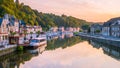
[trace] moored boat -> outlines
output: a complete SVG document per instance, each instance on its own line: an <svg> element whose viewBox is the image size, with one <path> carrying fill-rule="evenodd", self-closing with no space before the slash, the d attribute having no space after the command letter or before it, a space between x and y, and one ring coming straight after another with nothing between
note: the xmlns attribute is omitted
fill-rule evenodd
<svg viewBox="0 0 120 68"><path fill-rule="evenodd" d="M37 38L30 40L30 45L27 47L32 48L37 48L47 43L46 38Z"/></svg>

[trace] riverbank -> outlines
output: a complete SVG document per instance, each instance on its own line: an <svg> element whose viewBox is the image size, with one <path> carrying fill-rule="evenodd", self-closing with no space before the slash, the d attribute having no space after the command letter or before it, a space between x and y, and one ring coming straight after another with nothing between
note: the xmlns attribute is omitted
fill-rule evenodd
<svg viewBox="0 0 120 68"><path fill-rule="evenodd" d="M85 33L79 32L81 33L75 34L78 36L90 39L99 40L101 42L102 42L113 45L120 47L120 38L110 37L103 36L99 35L93 35Z"/></svg>
<svg viewBox="0 0 120 68"><path fill-rule="evenodd" d="M16 50L17 45L10 45L8 46L7 46L0 48L0 56L13 52Z"/></svg>

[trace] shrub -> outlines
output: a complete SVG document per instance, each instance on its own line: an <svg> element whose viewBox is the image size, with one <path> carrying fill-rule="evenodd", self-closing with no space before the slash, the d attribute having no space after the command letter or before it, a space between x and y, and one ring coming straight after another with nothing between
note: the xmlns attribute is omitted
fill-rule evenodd
<svg viewBox="0 0 120 68"><path fill-rule="evenodd" d="M17 51L23 51L23 46L18 46L17 49Z"/></svg>

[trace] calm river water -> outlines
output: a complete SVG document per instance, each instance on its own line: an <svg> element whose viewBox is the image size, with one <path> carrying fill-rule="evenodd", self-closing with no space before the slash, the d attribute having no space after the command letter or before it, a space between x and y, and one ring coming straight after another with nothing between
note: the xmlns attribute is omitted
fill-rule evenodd
<svg viewBox="0 0 120 68"><path fill-rule="evenodd" d="M41 46L39 49L30 50L24 51L26 52L13 53L0 57L0 68L120 68L120 60L119 62L120 56L120 48L106 44L101 43L96 41L91 40L85 41L84 39L84 42L81 38L77 37L73 37L71 38L59 39L48 41L48 44L46 45Z"/></svg>

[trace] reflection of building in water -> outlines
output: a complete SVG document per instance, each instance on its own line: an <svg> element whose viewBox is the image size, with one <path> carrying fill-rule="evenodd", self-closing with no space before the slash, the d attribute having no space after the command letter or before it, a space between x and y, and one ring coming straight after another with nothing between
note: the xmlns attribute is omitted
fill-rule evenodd
<svg viewBox="0 0 120 68"><path fill-rule="evenodd" d="M1 56L0 59L1 57L0 62L0 68L19 68L20 62L21 61L23 61L21 60L23 59L19 60L17 55L16 57L14 54L14 57L12 53L12 56L10 53L9 55ZM22 58L22 57L18 57L20 58Z"/></svg>
<svg viewBox="0 0 120 68"><path fill-rule="evenodd" d="M0 68L19 68L19 67L21 63L25 63L27 61L31 60L31 58L32 58L39 55L41 52L42 54L44 50L45 52L45 47L48 45L44 45L39 48L35 50L30 50L25 52L19 53L12 53L2 56L0 56Z"/></svg>
<svg viewBox="0 0 120 68"><path fill-rule="evenodd" d="M99 43L95 42L92 40L89 41L92 46L99 49L101 46Z"/></svg>
<svg viewBox="0 0 120 68"><path fill-rule="evenodd" d="M104 54L106 54L116 59L120 59L120 47L118 47L104 43L101 44L101 43L94 40L95 41L91 40L90 43L91 45L97 48L100 48L100 46L103 50Z"/></svg>
<svg viewBox="0 0 120 68"><path fill-rule="evenodd" d="M0 68L10 68L9 65L10 67L10 63L8 63L8 60L4 60L6 61L0 62Z"/></svg>
<svg viewBox="0 0 120 68"><path fill-rule="evenodd" d="M68 38L73 36L73 33L71 32L67 32L66 30L65 34L66 38L67 36Z"/></svg>
<svg viewBox="0 0 120 68"><path fill-rule="evenodd" d="M60 39L64 39L65 38L65 34L61 34L59 37Z"/></svg>
<svg viewBox="0 0 120 68"><path fill-rule="evenodd" d="M115 57L116 59L120 59L120 50L119 50L115 48L115 49L111 47L102 46L102 48L105 54L110 55L108 56Z"/></svg>

